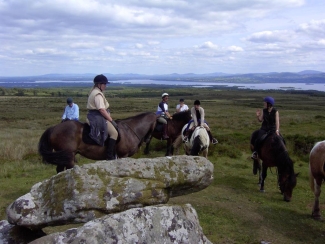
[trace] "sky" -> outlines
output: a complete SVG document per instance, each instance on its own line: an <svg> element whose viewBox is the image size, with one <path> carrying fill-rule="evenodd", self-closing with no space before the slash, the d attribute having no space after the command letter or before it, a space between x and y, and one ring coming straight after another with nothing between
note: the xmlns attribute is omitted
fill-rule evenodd
<svg viewBox="0 0 325 244"><path fill-rule="evenodd" d="M317 70L325 73L325 1L320 0L170 0L0 0L0 76L24 76L50 74L102 73L121 74L128 73L147 74L194 73L198 74L219 72L233 73L298 72L304 70Z"/></svg>

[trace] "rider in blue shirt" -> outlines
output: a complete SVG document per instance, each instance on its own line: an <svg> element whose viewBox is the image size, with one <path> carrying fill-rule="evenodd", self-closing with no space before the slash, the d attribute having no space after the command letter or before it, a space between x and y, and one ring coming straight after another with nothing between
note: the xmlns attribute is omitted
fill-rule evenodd
<svg viewBox="0 0 325 244"><path fill-rule="evenodd" d="M77 104L73 103L72 97L67 99L67 104L68 104L65 108L64 112L62 116L62 122L65 121L70 120L74 120L78 121L79 119L79 108Z"/></svg>

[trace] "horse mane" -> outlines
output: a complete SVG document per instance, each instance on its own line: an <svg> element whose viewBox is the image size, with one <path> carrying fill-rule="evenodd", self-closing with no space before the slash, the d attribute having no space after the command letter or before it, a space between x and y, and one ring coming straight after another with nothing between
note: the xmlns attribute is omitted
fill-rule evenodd
<svg viewBox="0 0 325 244"><path fill-rule="evenodd" d="M132 120L136 119L134 120L140 119L150 114L156 114L152 112L144 112L139 114L138 114L134 116L122 119L118 119L115 121L123 121Z"/></svg>
<svg viewBox="0 0 325 244"><path fill-rule="evenodd" d="M190 110L186 110L188 111L179 112L172 115L173 119L173 120L178 121L183 121L188 122L191 118L191 114Z"/></svg>

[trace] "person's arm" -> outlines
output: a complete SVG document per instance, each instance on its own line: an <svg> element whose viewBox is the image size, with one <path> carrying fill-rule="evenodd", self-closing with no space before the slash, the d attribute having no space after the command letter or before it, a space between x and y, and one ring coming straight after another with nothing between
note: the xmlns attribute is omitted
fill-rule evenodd
<svg viewBox="0 0 325 244"><path fill-rule="evenodd" d="M112 118L110 114L110 113L107 112L107 108L105 107L104 98L105 97L101 97L103 96L99 94L95 96L95 103L96 107L103 117L107 120L111 122L112 122L113 119Z"/></svg>
<svg viewBox="0 0 325 244"><path fill-rule="evenodd" d="M200 111L199 109L201 116L201 124L202 126L205 122L205 113L203 108L201 107L200 106Z"/></svg>
<svg viewBox="0 0 325 244"><path fill-rule="evenodd" d="M65 120L66 118L67 111L67 107L65 107L64 112L62 116L62 120Z"/></svg>
<svg viewBox="0 0 325 244"><path fill-rule="evenodd" d="M110 115L110 113L108 113L106 109L102 108L100 108L99 111L104 118L109 121L112 122L113 119L112 118Z"/></svg>
<svg viewBox="0 0 325 244"><path fill-rule="evenodd" d="M279 131L280 127L279 116L279 112L277 111L275 115L276 115L275 121L276 123L276 134L279 135L280 134Z"/></svg>
<svg viewBox="0 0 325 244"><path fill-rule="evenodd" d="M176 107L176 112L180 112L181 107L179 103Z"/></svg>
<svg viewBox="0 0 325 244"><path fill-rule="evenodd" d="M71 119L75 119L79 120L79 108L77 104L74 104L74 113L72 117L74 117Z"/></svg>
<svg viewBox="0 0 325 244"><path fill-rule="evenodd" d="M191 113L194 124L194 126L195 128L198 124L196 114L195 108L193 106L191 109Z"/></svg>
<svg viewBox="0 0 325 244"><path fill-rule="evenodd" d="M263 121L263 110L259 109L257 109L256 114L258 121L261 122Z"/></svg>

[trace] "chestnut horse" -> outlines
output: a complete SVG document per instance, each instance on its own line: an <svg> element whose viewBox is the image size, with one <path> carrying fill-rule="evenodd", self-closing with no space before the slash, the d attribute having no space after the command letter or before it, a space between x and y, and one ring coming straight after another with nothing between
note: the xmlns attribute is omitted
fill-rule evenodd
<svg viewBox="0 0 325 244"><path fill-rule="evenodd" d="M254 159L253 166L253 173L256 174L259 170L260 190L262 192L264 192L264 182L267 176L267 171L268 167L277 167L278 177L278 185L285 201L289 202L291 200L294 187L296 186L297 181L296 177L299 175L294 173L293 163L289 156L283 138L275 133L270 133L263 141L260 146L260 150L258 152L258 159ZM254 131L251 137L253 142L259 131ZM251 151L254 151L254 145L250 144ZM262 160L262 164L260 163L260 159Z"/></svg>
<svg viewBox="0 0 325 244"><path fill-rule="evenodd" d="M315 197L314 204L312 211L312 217L315 219L320 219L321 215L319 203L319 199L321 191L321 187L322 183L325 179L325 141L320 141L315 144L310 153L309 160L309 173L310 185Z"/></svg>
<svg viewBox="0 0 325 244"><path fill-rule="evenodd" d="M190 110L187 110L187 111L175 113L170 120L168 119L167 129L167 133L169 137L168 139L163 139L163 133L162 128L158 128L163 126L159 123L157 123L157 125L153 133L152 132L152 137L153 137L159 140L167 140L167 150L165 156L169 156L173 155L174 147L173 149L173 144L174 142L181 133L181 131L184 125L188 123L191 119L191 114ZM151 139L147 141L145 150L144 151L145 154L149 154L149 145L152 138L149 138Z"/></svg>
<svg viewBox="0 0 325 244"><path fill-rule="evenodd" d="M43 133L40 139L38 147L39 154L41 155L43 162L55 165L57 165L57 173L67 169L73 168L75 163L75 155L78 153L87 158L95 160L106 160L106 146L100 146L94 143L89 137L89 124L76 121L67 121L49 128ZM128 118L120 120L116 120L118 127L119 136L116 145L116 155L120 158L133 156L136 153L143 142L149 140L151 134L155 128L157 116L151 112L147 112Z"/></svg>

